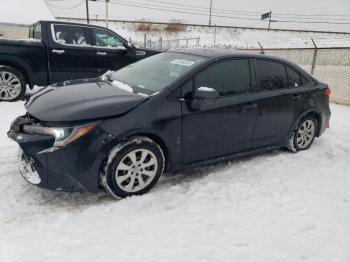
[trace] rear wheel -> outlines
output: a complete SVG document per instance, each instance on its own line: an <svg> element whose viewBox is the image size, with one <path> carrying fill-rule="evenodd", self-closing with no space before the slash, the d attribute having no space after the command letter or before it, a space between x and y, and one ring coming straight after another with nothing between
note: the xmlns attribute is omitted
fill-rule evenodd
<svg viewBox="0 0 350 262"><path fill-rule="evenodd" d="M134 195L140 195L146 193L155 185L162 174L164 169L164 156L160 147L150 139L142 137L138 137L124 143L117 145L110 153L107 163L104 168L101 178L101 183L106 191L116 198L123 198Z"/></svg>
<svg viewBox="0 0 350 262"><path fill-rule="evenodd" d="M22 73L15 69L11 67L7 66L0 66L0 101L6 101L11 102L16 101L20 99L24 96L26 89L26 82L24 77Z"/></svg>
<svg viewBox="0 0 350 262"><path fill-rule="evenodd" d="M314 117L310 116L303 118L300 122L298 126L294 131L290 139L288 149L295 152L308 149L312 144L316 136L317 126L317 121Z"/></svg>

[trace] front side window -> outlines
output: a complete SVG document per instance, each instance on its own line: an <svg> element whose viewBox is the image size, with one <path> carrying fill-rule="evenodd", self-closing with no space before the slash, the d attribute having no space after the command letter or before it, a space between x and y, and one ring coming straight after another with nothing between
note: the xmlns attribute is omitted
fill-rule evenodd
<svg viewBox="0 0 350 262"><path fill-rule="evenodd" d="M129 65L111 74L109 79L118 81L127 84L134 89L142 93L151 94L160 91L177 80L181 77L207 60L208 58L200 56L173 52L163 52L165 53L158 54Z"/></svg>
<svg viewBox="0 0 350 262"><path fill-rule="evenodd" d="M86 46L87 44L87 36L85 31L84 28L83 28L76 26L58 25L54 25L54 40L59 43L62 44L78 46Z"/></svg>
<svg viewBox="0 0 350 262"><path fill-rule="evenodd" d="M245 93L249 92L251 83L249 60L247 59L234 59L232 60L226 61L215 64L211 66L207 69L199 73L195 78L195 89L204 88L208 90L213 89L217 91L221 96L226 96Z"/></svg>
<svg viewBox="0 0 350 262"><path fill-rule="evenodd" d="M104 47L108 47L125 49L123 41L115 35L110 32L107 31L102 29L95 28L91 30L93 31L94 44L95 46Z"/></svg>
<svg viewBox="0 0 350 262"><path fill-rule="evenodd" d="M287 78L286 69L284 65L280 63L266 60L256 60L257 71L259 76L260 83L260 89L265 91L286 88L287 86Z"/></svg>

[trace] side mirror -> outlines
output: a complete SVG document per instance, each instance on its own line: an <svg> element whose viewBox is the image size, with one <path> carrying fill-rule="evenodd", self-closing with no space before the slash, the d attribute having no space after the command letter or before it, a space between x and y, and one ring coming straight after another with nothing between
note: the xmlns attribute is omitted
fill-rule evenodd
<svg viewBox="0 0 350 262"><path fill-rule="evenodd" d="M199 87L199 88L195 90L194 99L201 100L211 100L216 99L220 97L220 95L215 89L208 87Z"/></svg>
<svg viewBox="0 0 350 262"><path fill-rule="evenodd" d="M192 100L191 106L193 110L199 110L200 108L201 103L206 101L209 102L216 99L220 97L220 95L215 89L208 87L199 87L199 88L195 90L194 96Z"/></svg>

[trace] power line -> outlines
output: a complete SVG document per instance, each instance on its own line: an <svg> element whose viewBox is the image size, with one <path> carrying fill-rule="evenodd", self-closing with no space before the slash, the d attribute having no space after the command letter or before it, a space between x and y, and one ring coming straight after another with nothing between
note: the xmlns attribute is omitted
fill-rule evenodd
<svg viewBox="0 0 350 262"><path fill-rule="evenodd" d="M153 6L157 6L155 5L149 5L147 6L139 4L130 3L130 1L126 2L120 1L116 2L112 0L111 0L111 4L118 5L136 7L146 9L164 11L178 13L190 14L202 16L206 16L209 14L195 12L193 11L181 11L173 9L166 8L160 7L150 7ZM316 24L350 24L350 22L343 22L323 21L310 21L290 20L275 20L275 22L290 23L295 23ZM216 17L227 18L244 20L257 21L261 21L260 18L256 18L256 19L244 17L232 16L224 15L212 14L213 17ZM183 8L182 8L182 10L187 10ZM99 0L102 1L104 0Z"/></svg>
<svg viewBox="0 0 350 262"><path fill-rule="evenodd" d="M208 14L195 12L184 11L180 11L172 9L161 8L145 6L141 5L125 3L120 1L116 2L112 1L110 1L111 4L118 5L135 7L139 7L139 8L155 10L171 12L178 13L190 14L204 16L208 16ZM260 19L256 19L239 17L231 16L217 15L213 15L211 16L220 17L229 18L247 20L256 21L260 21ZM100 2L104 0L99 0L99 2Z"/></svg>
<svg viewBox="0 0 350 262"><path fill-rule="evenodd" d="M349 24L350 26L350 22L338 22L322 21L306 21L290 20L277 20L277 22L286 23L295 23L312 24L332 24L345 25Z"/></svg>
<svg viewBox="0 0 350 262"><path fill-rule="evenodd" d="M350 19L350 15L340 14L304 14L296 13L298 14L286 13L273 13L277 16L281 16L310 17L349 17ZM212 8L213 12L214 11L216 10L222 12L226 12L238 14L245 14L248 16L256 16L256 15L260 16L263 11L262 12L258 12L237 10L228 9L216 8ZM159 3L167 5L179 6L179 4L171 2L164 1L158 0L141 0L142 3L138 2L138 4L146 4L143 2L152 2ZM201 9L207 11L211 10L209 9L211 8L194 5L182 4L181 3L181 7L185 6L194 8L198 10ZM335 20L339 18L329 18ZM162 6L157 5L160 7Z"/></svg>

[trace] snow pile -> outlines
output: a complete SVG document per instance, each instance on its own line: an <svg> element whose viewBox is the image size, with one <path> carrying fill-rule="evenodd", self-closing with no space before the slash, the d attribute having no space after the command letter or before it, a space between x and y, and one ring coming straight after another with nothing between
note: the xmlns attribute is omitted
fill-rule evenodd
<svg viewBox="0 0 350 262"><path fill-rule="evenodd" d="M133 92L133 88L129 85L120 81L116 80L114 80L112 81L112 85L113 85L119 88L129 92Z"/></svg>
<svg viewBox="0 0 350 262"><path fill-rule="evenodd" d="M199 91L210 92L216 92L216 90L212 88L208 87L199 87L198 89Z"/></svg>
<svg viewBox="0 0 350 262"><path fill-rule="evenodd" d="M350 107L332 105L331 128L320 138L316 139L310 150L294 154L279 150L209 167L189 170L174 177L164 177L150 194L118 201L105 196L99 199L85 194L72 194L48 191L29 185L18 173L16 166L17 145L7 139L6 133L12 120L24 112L23 102L13 103L0 103L0 257L0 261L23 262L72 261L190 261L252 261L263 262L302 261L318 262L323 261L342 262L349 261L350 225L350 160Z"/></svg>

